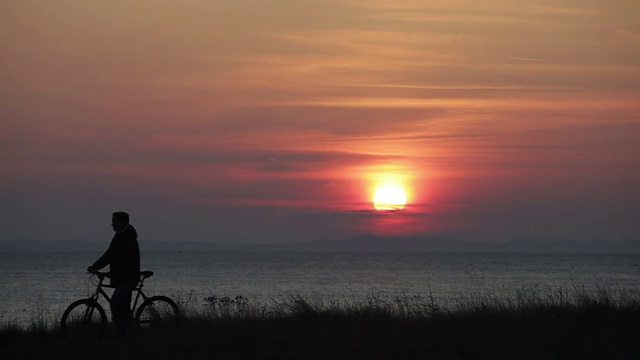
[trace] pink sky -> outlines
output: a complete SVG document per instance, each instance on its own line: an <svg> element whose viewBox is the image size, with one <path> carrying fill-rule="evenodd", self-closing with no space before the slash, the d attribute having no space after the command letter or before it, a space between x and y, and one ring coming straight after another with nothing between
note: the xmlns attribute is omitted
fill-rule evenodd
<svg viewBox="0 0 640 360"><path fill-rule="evenodd" d="M110 237L110 212L128 210L144 241L285 242L347 237L369 232L381 235L438 235L483 240L530 238L544 240L639 239L640 212L640 3L634 0L548 1L244 0L22 1L0 3L2 51L0 113L0 223L4 239L30 238L48 240L75 238L99 241ZM409 201L404 212L376 213L371 203L375 186L387 180L403 185Z"/></svg>

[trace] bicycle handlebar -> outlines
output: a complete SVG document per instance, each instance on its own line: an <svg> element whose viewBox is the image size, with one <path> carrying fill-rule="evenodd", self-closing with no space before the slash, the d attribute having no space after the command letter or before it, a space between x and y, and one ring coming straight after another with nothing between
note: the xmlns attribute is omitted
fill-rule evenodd
<svg viewBox="0 0 640 360"><path fill-rule="evenodd" d="M103 278L111 278L111 273L109 272L103 272L99 271L89 272L88 270L87 274L95 275L102 279ZM147 278L151 277L154 273L153 271L146 270L144 271L140 271L139 275L143 276L141 277Z"/></svg>
<svg viewBox="0 0 640 360"><path fill-rule="evenodd" d="M110 278L111 274L108 272L104 272L96 271L92 272L88 271L85 273L98 276L99 278L103 278L105 277Z"/></svg>

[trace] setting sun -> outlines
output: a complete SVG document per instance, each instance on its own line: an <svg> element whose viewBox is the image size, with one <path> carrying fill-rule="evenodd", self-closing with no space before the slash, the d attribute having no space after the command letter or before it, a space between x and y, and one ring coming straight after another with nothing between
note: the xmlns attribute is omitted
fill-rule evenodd
<svg viewBox="0 0 640 360"><path fill-rule="evenodd" d="M394 185L381 185L376 189L375 194L373 200L373 204L376 210L381 211L385 211L404 210L406 203L406 196L403 190L400 186Z"/></svg>

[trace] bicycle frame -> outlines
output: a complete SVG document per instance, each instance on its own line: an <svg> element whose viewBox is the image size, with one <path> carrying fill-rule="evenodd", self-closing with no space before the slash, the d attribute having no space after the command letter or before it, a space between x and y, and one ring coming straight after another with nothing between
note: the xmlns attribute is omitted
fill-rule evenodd
<svg viewBox="0 0 640 360"><path fill-rule="evenodd" d="M72 324L78 324L87 331L91 331L91 326L85 327L88 325L101 325L96 328L102 333L106 324L108 323L107 315L102 305L99 304L99 299L102 295L110 305L113 298L105 290L105 288L115 288L115 286L104 284L104 278L110 278L109 273L99 272L98 271L90 274L97 276L99 280L93 293L88 298L78 299L68 306L62 315L61 324L62 331L67 331L67 325ZM154 275L153 271L141 271L138 284L131 290L137 292L131 308L131 315L135 315L135 324L140 325L158 324L164 322L177 328L180 314L177 304L168 297L161 295L147 296L143 291L144 283L145 279ZM97 311L98 318L95 317Z"/></svg>
<svg viewBox="0 0 640 360"><path fill-rule="evenodd" d="M111 298L103 288L115 288L115 286L103 284L105 278L109 278L109 273L97 272L91 274L98 276L99 280L94 293L90 298L97 302L101 294L106 299L109 304L111 303ZM144 285L144 281L148 276L143 273L141 273L139 282L136 286L132 291L137 292L131 308L132 313L138 304L138 301L142 298L141 304L149 298L142 290L142 288Z"/></svg>

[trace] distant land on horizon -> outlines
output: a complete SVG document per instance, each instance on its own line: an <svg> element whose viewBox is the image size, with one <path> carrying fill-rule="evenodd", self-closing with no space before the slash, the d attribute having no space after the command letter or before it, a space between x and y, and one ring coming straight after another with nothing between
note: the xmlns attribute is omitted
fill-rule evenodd
<svg viewBox="0 0 640 360"><path fill-rule="evenodd" d="M141 251L299 251L322 252L480 252L589 252L593 253L602 252L611 253L640 252L640 241L630 241L615 243L599 239L581 242L577 241L565 241L547 242L532 240L514 240L498 243L482 242L449 238L436 236L388 237L367 234L345 239L329 239L298 243L273 243L269 244L245 243L236 244L215 242L196 242L192 241L178 242L157 242L140 240ZM95 242L80 240L50 241L33 240L16 240L0 241L0 252L47 252L58 251L62 252L105 251L109 241Z"/></svg>

